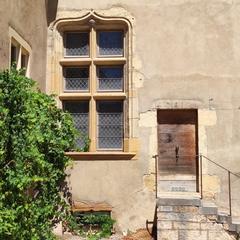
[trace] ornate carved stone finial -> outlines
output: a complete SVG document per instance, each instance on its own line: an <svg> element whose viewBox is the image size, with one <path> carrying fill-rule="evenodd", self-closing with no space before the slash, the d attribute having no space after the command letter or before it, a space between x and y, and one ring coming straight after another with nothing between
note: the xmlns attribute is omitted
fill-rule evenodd
<svg viewBox="0 0 240 240"><path fill-rule="evenodd" d="M93 28L95 26L96 22L94 19L90 19L89 22L89 23Z"/></svg>

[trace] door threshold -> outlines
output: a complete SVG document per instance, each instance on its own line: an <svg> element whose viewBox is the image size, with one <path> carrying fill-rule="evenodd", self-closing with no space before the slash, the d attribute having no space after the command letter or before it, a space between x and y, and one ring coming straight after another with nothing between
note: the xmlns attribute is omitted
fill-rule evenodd
<svg viewBox="0 0 240 240"><path fill-rule="evenodd" d="M199 193L193 192L178 192L166 193L162 192L162 193L158 195L156 203L158 207L163 206L197 206L197 207L201 206L201 198Z"/></svg>
<svg viewBox="0 0 240 240"><path fill-rule="evenodd" d="M158 193L157 198L162 198L179 199L199 199L201 198L201 194L197 192L160 192L162 193Z"/></svg>
<svg viewBox="0 0 240 240"><path fill-rule="evenodd" d="M196 181L196 175L188 174L163 174L159 173L158 180L161 181Z"/></svg>

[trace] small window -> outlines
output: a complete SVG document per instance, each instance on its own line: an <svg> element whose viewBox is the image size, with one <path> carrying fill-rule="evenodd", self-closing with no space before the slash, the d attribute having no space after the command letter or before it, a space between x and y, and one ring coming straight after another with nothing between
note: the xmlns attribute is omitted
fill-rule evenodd
<svg viewBox="0 0 240 240"><path fill-rule="evenodd" d="M67 32L65 35L65 55L68 56L89 56L89 33L87 32Z"/></svg>
<svg viewBox="0 0 240 240"><path fill-rule="evenodd" d="M123 91L123 66L99 66L98 69L98 77L97 75L98 83L98 91Z"/></svg>
<svg viewBox="0 0 240 240"><path fill-rule="evenodd" d="M10 57L10 61L11 67L14 63L16 67L17 70L21 69L21 74L24 75L28 74L29 70L28 68L29 62L29 52L18 42L13 38L11 38L11 48Z"/></svg>
<svg viewBox="0 0 240 240"><path fill-rule="evenodd" d="M88 137L89 115L89 102L87 101L64 101L63 104L63 108L71 114L73 118L74 124L76 128L79 132L79 136L76 141L76 144L79 149L80 147L80 149L85 147L85 141Z"/></svg>
<svg viewBox="0 0 240 240"><path fill-rule="evenodd" d="M11 67L14 63L15 65L17 70L24 69L22 70L21 70L21 74L25 75L30 76L30 71L29 66L30 68L31 54L31 47L15 30L9 26L9 34L10 38L9 39L11 48L9 50L9 67Z"/></svg>
<svg viewBox="0 0 240 240"><path fill-rule="evenodd" d="M123 56L123 31L99 31L98 34L98 54L101 56Z"/></svg>
<svg viewBox="0 0 240 240"><path fill-rule="evenodd" d="M114 150L119 150L123 148L123 102L121 101L98 101L97 104L98 126L97 125L98 131L98 149L105 150L103 149L109 150L113 149Z"/></svg>
<svg viewBox="0 0 240 240"><path fill-rule="evenodd" d="M87 67L65 67L64 70L64 77L65 83L64 90L67 91L88 91L89 87L89 68Z"/></svg>

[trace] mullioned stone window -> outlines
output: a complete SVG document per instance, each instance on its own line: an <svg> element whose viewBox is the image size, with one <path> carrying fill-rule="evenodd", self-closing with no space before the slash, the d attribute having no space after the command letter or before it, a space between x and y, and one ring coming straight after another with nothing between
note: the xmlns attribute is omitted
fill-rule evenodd
<svg viewBox="0 0 240 240"><path fill-rule="evenodd" d="M129 134L131 126L130 113L130 93L131 89L130 66L130 26L125 19L101 17L92 12L83 18L74 20L70 19L61 20L58 24L57 28L57 40L55 47L56 54L54 67L57 72L53 77L52 88L58 91L61 106L73 116L75 125L78 130L80 135L77 144L78 149L82 151L88 151L91 155L95 155L99 157L104 153L106 158L107 155L115 154L115 158L132 158L136 153L130 154L131 148L131 137ZM77 151L73 154L77 155Z"/></svg>

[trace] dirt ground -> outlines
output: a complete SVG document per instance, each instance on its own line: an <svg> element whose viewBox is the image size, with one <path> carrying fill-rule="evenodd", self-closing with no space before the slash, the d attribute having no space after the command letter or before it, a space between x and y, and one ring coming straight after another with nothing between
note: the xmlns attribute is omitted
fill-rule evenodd
<svg viewBox="0 0 240 240"><path fill-rule="evenodd" d="M128 236L123 237L122 240L151 240L153 239L146 229L140 229L135 233L133 233Z"/></svg>

